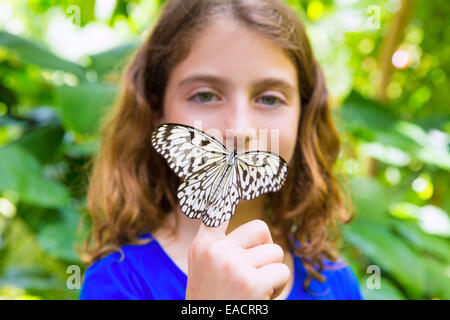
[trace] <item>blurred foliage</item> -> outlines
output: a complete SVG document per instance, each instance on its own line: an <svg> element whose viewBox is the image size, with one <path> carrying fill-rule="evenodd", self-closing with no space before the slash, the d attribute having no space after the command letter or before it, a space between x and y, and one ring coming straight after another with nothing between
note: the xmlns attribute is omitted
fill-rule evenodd
<svg viewBox="0 0 450 320"><path fill-rule="evenodd" d="M346 174L345 186L350 190L355 210L355 219L343 228L343 255L356 273L366 299L450 299L450 192L449 175L450 163L449 140L450 129L449 94L450 27L448 23L450 8L447 1L402 1L414 6L411 17L402 28L402 37L392 50L403 50L408 57L390 71L382 69L380 51L389 33L390 23L401 9L401 1L383 0L298 1L286 0L305 23L316 54L326 74L335 118L341 134L343 147L335 170ZM118 83L123 67L139 44L141 36L156 20L164 1L32 0L0 1L0 299L77 299L80 290L67 288L68 266L77 265L84 271L73 246L85 238L89 222L79 224L81 216L86 210L85 195L89 162L99 146L99 121L116 96ZM379 266L381 271L381 289L370 289L367 284L372 275L368 268L373 265ZM383 100L376 96L386 72L390 72Z"/></svg>

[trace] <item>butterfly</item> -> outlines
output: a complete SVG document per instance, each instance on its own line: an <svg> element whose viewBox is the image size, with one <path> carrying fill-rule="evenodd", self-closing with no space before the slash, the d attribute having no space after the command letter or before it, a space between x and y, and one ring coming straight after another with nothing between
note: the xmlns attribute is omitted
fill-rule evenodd
<svg viewBox="0 0 450 320"><path fill-rule="evenodd" d="M236 206L240 199L250 200L268 192L277 192L285 182L288 168L285 160L278 155L267 151L250 151L238 154L236 148L231 152L220 142L215 138L200 130L191 126L174 123L166 123L157 127L152 131L151 140L153 148L165 158L170 168L183 180L178 189L177 194L181 210L188 218L201 219L206 226L216 227L233 216Z"/></svg>

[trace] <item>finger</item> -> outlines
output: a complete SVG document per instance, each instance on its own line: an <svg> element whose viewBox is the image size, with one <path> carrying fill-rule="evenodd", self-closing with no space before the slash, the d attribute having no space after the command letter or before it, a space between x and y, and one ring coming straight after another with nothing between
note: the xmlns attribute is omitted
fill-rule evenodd
<svg viewBox="0 0 450 320"><path fill-rule="evenodd" d="M196 235L196 240L198 240L204 242L210 242L221 239L225 237L226 232L229 222L229 220L221 223L219 226L215 227L211 227L207 226L201 221L200 220L200 225L198 231Z"/></svg>
<svg viewBox="0 0 450 320"><path fill-rule="evenodd" d="M275 263L282 263L284 255L283 249L279 245L275 244L263 244L246 250L244 254L245 258L248 259L247 261L256 268L259 268L265 265Z"/></svg>
<svg viewBox="0 0 450 320"><path fill-rule="evenodd" d="M279 291L279 288L283 288L291 277L291 272L288 266L282 263L271 263L273 264L268 264L256 270L257 275L260 280L260 284L262 288L265 292L271 292L273 289L273 292Z"/></svg>
<svg viewBox="0 0 450 320"><path fill-rule="evenodd" d="M281 291L282 292L284 288L284 286L280 286L282 287L279 287L275 289L274 290L270 298L268 299L273 300L280 295Z"/></svg>
<svg viewBox="0 0 450 320"><path fill-rule="evenodd" d="M273 243L269 228L265 222L261 220L256 219L242 225L235 229L226 236L228 240L234 243L234 244L243 248L251 248L262 244L266 244Z"/></svg>

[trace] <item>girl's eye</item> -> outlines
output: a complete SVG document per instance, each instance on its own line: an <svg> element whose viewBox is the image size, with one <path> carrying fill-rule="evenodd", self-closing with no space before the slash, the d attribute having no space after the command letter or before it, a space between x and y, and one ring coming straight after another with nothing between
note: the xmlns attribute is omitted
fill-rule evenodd
<svg viewBox="0 0 450 320"><path fill-rule="evenodd" d="M209 91L199 91L187 100L203 103L210 102L211 102L213 97L216 96L213 92ZM286 103L281 99L275 96L271 95L264 95L266 96L262 96L262 101L269 106L273 106L286 105Z"/></svg>
<svg viewBox="0 0 450 320"><path fill-rule="evenodd" d="M198 92L188 99L189 101L204 102L211 102L210 98L213 96L215 96L215 94L209 91L200 91ZM199 98L199 100L196 100L196 98Z"/></svg>
<svg viewBox="0 0 450 320"><path fill-rule="evenodd" d="M286 103L282 100L279 98L275 96L270 95L266 95L262 97L262 100L265 100L266 104L267 102L269 106L274 106L285 105ZM278 103L272 103L275 102L278 101Z"/></svg>

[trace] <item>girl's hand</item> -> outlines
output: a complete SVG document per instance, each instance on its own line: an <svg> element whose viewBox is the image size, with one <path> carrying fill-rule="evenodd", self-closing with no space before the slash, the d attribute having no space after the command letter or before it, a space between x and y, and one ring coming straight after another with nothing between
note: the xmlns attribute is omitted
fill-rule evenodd
<svg viewBox="0 0 450 320"><path fill-rule="evenodd" d="M290 269L282 263L284 254L282 248L278 245L273 243L269 229L266 223L261 220L253 220L237 228L227 235L225 234L229 221L223 223L218 227L207 227L201 222L198 232L188 251L188 277L186 293L186 300L203 299L239 299L243 300L252 299L270 299L276 290L284 287L290 277Z"/></svg>

